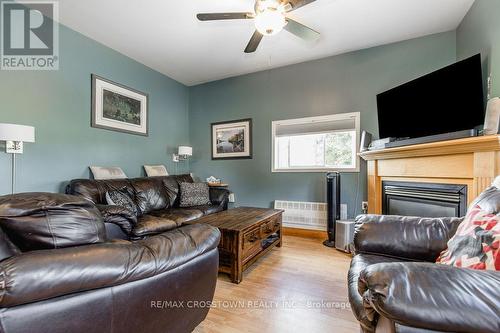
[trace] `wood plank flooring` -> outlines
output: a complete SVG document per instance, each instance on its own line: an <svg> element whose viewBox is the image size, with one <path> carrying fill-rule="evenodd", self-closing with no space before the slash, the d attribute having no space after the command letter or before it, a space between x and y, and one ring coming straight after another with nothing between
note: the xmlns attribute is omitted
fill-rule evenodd
<svg viewBox="0 0 500 333"><path fill-rule="evenodd" d="M244 273L243 282L238 285L231 283L226 275L220 273L214 301L214 307L210 311L206 320L195 329L194 333L271 332L297 332L318 333L327 332L344 333L359 332L359 327L348 305L346 278L351 257L334 249L324 247L318 239L311 239L285 235L283 247L273 249L270 253L259 260Z"/></svg>

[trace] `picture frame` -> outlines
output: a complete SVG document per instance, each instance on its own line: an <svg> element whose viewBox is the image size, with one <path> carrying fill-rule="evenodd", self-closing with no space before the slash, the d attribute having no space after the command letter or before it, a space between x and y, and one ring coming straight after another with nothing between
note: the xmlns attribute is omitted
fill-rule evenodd
<svg viewBox="0 0 500 333"><path fill-rule="evenodd" d="M148 94L104 78L92 73L92 98L91 127L144 136L149 136L149 98Z"/></svg>
<svg viewBox="0 0 500 333"><path fill-rule="evenodd" d="M211 126L211 140L212 160L235 159L252 159L252 119L248 118L249 119L243 119L212 123Z"/></svg>

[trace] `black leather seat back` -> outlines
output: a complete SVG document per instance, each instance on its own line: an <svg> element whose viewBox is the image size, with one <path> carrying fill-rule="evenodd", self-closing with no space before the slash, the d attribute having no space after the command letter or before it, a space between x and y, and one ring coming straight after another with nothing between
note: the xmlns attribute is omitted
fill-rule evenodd
<svg viewBox="0 0 500 333"><path fill-rule="evenodd" d="M114 190L118 190L124 188L124 187L128 189L133 193L134 190L128 179L102 180L78 179L71 181L68 185L66 189L66 193L68 194L81 196L88 200L92 201L95 204L106 204L106 192Z"/></svg>

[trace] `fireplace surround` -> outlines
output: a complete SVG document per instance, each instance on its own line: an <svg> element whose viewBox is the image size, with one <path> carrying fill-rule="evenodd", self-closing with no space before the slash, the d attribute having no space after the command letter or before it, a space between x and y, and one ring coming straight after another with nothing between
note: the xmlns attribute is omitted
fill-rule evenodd
<svg viewBox="0 0 500 333"><path fill-rule="evenodd" d="M488 187L500 172L500 135L490 135L422 144L363 152L359 154L367 163L368 212L372 214L383 214L383 183L390 181L435 184L466 185L466 204L469 205L484 189Z"/></svg>

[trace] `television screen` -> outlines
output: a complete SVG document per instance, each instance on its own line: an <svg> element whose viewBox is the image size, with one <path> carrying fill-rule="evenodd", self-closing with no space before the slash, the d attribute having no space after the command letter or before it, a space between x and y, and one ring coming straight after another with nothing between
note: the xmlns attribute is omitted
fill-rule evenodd
<svg viewBox="0 0 500 333"><path fill-rule="evenodd" d="M400 138L414 138L471 129L484 123L484 104L481 59L479 54L380 94L377 97L379 132L379 138L395 137Z"/></svg>

